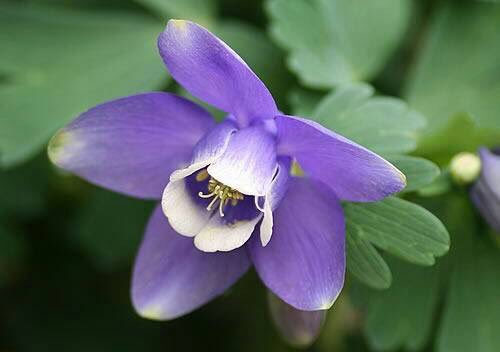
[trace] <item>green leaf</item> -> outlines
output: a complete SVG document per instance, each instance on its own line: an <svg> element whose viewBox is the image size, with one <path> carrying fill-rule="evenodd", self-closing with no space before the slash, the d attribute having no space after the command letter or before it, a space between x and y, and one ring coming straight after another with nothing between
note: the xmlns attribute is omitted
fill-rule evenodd
<svg viewBox="0 0 500 352"><path fill-rule="evenodd" d="M417 190L432 183L440 174L440 169L433 163L423 158L407 156L394 156L392 157L388 157L388 160L401 171L405 174L407 181L407 185L404 190L404 192L408 192Z"/></svg>
<svg viewBox="0 0 500 352"><path fill-rule="evenodd" d="M310 118L312 116L317 105L321 100L322 96L315 92L309 91L304 89L296 88L290 92L288 97L288 101L291 107L292 115L298 116L306 118Z"/></svg>
<svg viewBox="0 0 500 352"><path fill-rule="evenodd" d="M425 345L432 332L434 311L439 300L439 271L437 267L425 268L390 259L389 263L393 273L393 283L389 289L381 291L373 291L366 288L358 287L355 300L367 307L365 313L365 324L363 328L369 344L375 350L396 350L400 348L413 351L421 350Z"/></svg>
<svg viewBox="0 0 500 352"><path fill-rule="evenodd" d="M125 13L76 11L21 4L0 3L0 41L2 45L0 60L0 75L6 79L0 86L0 165L9 166L31 157L49 138L55 131L80 113L97 104L113 98L159 88L166 80L168 75L162 64L156 49L156 38L162 27L156 20L141 16Z"/></svg>
<svg viewBox="0 0 500 352"><path fill-rule="evenodd" d="M466 352L470 351L481 352L498 352L500 344L500 335L497 330L500 325L500 307L499 303L500 291L500 253L492 241L480 236L486 234L475 232L468 232L455 236L454 244L457 253L454 253L454 264L441 326L436 344L438 352Z"/></svg>
<svg viewBox="0 0 500 352"><path fill-rule="evenodd" d="M380 154L397 154L409 152L416 148L417 131L425 126L425 119L418 113L407 106L402 100L386 97L373 97L373 88L365 84L357 84L340 88L326 96L320 103L311 117L318 122L344 136Z"/></svg>
<svg viewBox="0 0 500 352"><path fill-rule="evenodd" d="M440 7L430 27L407 90L407 94L410 104L424 113L429 118L428 133L434 132L444 127L450 118L460 113L469 113L480 127L500 128L498 113L500 109L500 26L500 6L472 1L449 1ZM435 140L435 150L443 146Z"/></svg>
<svg viewBox="0 0 500 352"><path fill-rule="evenodd" d="M347 250L347 270L363 283L373 288L380 289L386 289L391 285L392 277L391 272L385 261L379 253L369 241L363 238L362 233L363 230L347 219L346 228Z"/></svg>
<svg viewBox="0 0 500 352"><path fill-rule="evenodd" d="M174 18L185 19L194 21L208 28L214 25L217 8L215 0L134 0L137 2L149 8L160 16L166 19L171 17Z"/></svg>
<svg viewBox="0 0 500 352"><path fill-rule="evenodd" d="M278 43L290 51L288 63L291 70L295 72L304 84L312 87L329 88L340 84L371 79L380 71L404 35L411 13L411 0L374 0L370 1L356 0L268 0L267 9L271 19L271 33Z"/></svg>
<svg viewBox="0 0 500 352"><path fill-rule="evenodd" d="M134 199L127 198L104 190L96 190L80 212L76 222L73 240L89 257L97 268L103 271L112 271L129 265L133 260L143 234L147 220L151 212L151 204Z"/></svg>
<svg viewBox="0 0 500 352"><path fill-rule="evenodd" d="M439 219L423 208L410 202L397 198L388 198L382 201L374 203L348 203L344 206L347 221L356 224L357 233L362 238L370 242L376 246L404 260L421 265L433 265L435 261L434 257L441 256L448 251L450 242L448 233Z"/></svg>

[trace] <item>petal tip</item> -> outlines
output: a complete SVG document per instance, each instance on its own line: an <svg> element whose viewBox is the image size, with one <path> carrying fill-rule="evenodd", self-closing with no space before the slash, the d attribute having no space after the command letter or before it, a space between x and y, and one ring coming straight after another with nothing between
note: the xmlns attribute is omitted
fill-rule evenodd
<svg viewBox="0 0 500 352"><path fill-rule="evenodd" d="M185 20L179 19L170 19L167 24L167 28L170 26L182 31L184 31L185 30L187 25L189 22Z"/></svg>
<svg viewBox="0 0 500 352"><path fill-rule="evenodd" d="M147 306L143 308L141 308L134 304L134 308L138 315L145 319L159 321L169 320L169 318L164 316L166 315L165 314L160 306L154 305Z"/></svg>
<svg viewBox="0 0 500 352"><path fill-rule="evenodd" d="M67 147L74 139L72 133L66 130L60 129L50 140L47 149L48 156L50 161L54 164L61 167L64 162L69 156L69 152Z"/></svg>

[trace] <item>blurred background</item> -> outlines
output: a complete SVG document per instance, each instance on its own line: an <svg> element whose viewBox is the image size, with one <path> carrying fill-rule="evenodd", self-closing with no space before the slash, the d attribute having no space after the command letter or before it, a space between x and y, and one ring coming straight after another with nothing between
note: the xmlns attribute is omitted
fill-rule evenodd
<svg viewBox="0 0 500 352"><path fill-rule="evenodd" d="M96 103L138 92L165 90L187 95L169 76L156 50L156 38L169 18L191 19L205 26L231 45L267 84L282 111L307 115L326 94L349 82L369 82L379 95L398 97L427 118L428 126L420 133L414 154L428 158L445 170L453 154L466 150L474 153L479 145L500 145L500 7L495 1L463 0L373 0L309 0L0 0L0 352L63 351L293 351L278 334L268 311L266 291L252 270L223 296L191 314L169 322L151 322L136 315L129 300L130 269L153 203L121 196L93 186L50 165L46 153L46 143L56 130ZM500 295L498 238L482 221L469 202L466 189L441 183L424 192L405 196L435 213L447 226L453 240L450 253L432 267L415 266L383 254L392 270L393 285L387 290L371 290L349 275L344 293L330 311L323 331L311 351L383 351L500 352ZM343 62L331 61L331 51L340 52ZM304 2L317 12L301 11ZM454 238L460 238L461 246L453 246ZM320 11L324 7L337 12Z"/></svg>

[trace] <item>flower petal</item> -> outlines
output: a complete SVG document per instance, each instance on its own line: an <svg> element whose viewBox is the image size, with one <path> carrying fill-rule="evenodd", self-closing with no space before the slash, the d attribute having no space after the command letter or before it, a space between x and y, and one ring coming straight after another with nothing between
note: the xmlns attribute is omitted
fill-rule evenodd
<svg viewBox="0 0 500 352"><path fill-rule="evenodd" d="M100 186L122 193L137 197L159 199L168 181L170 173L189 160L193 147L200 139L215 123L209 113L197 105L183 98L171 94L158 92L137 95L123 98L99 105L87 111L57 133L52 139L48 149L50 158L56 165Z"/></svg>
<svg viewBox="0 0 500 352"><path fill-rule="evenodd" d="M401 191L406 186L406 178L399 170L383 158L361 146L335 133L312 121L292 116L278 116L276 120L278 127L278 154L290 155L296 158L298 162L308 176L322 181L331 187L341 200L364 202L380 200L394 193Z"/></svg>
<svg viewBox="0 0 500 352"><path fill-rule="evenodd" d="M272 239L266 247L262 247L258 238L254 237L250 240L249 247L251 258L260 277L269 289L284 301L297 309L304 310L317 310L328 309L336 299L343 287L345 270L345 228L343 212L341 205L333 191L320 182L314 180L294 177L290 181L288 191L274 214L274 226Z"/></svg>
<svg viewBox="0 0 500 352"><path fill-rule="evenodd" d="M238 130L233 120L227 119L215 127L202 138L196 145L193 150L190 164L185 168L174 171L169 179L173 180L179 180L207 166L216 160L223 154L227 147L232 134Z"/></svg>
<svg viewBox="0 0 500 352"><path fill-rule="evenodd" d="M489 226L497 232L500 232L500 155L491 152L487 149L483 148L478 152L480 153L482 168L481 174L472 187L470 193L473 203Z"/></svg>
<svg viewBox="0 0 500 352"><path fill-rule="evenodd" d="M192 194L189 192L187 182L184 178L179 180L172 181L168 184L164 191L161 203L164 215L167 217L170 224L175 231L184 236L193 237L199 233L207 223L209 221L211 213L202 208L193 198Z"/></svg>
<svg viewBox="0 0 500 352"><path fill-rule="evenodd" d="M479 152L481 157L482 167L481 177L489 186L494 196L500 199L500 149L493 152L485 148L481 148Z"/></svg>
<svg viewBox="0 0 500 352"><path fill-rule="evenodd" d="M254 126L237 131L231 138L228 145L223 154L219 157L209 166L207 170L210 175L222 183L239 191L244 194L264 196L269 188L277 168L276 157L276 146L275 137L262 126Z"/></svg>
<svg viewBox="0 0 500 352"><path fill-rule="evenodd" d="M187 184L189 176L195 172L207 166L219 157L223 153L227 146L232 133L237 129L231 120L225 120L214 128L195 146L191 163L185 168L177 170L170 176L170 181L163 193L162 202L162 208L172 227L180 234L191 237L197 235L207 223L211 214L205 209L206 205L202 206L200 202L196 202L197 198L197 192L190 192ZM205 192L206 188L197 190Z"/></svg>
<svg viewBox="0 0 500 352"><path fill-rule="evenodd" d="M235 115L241 127L248 126L253 119L271 119L277 114L277 107L270 93L263 83L247 65L230 47L204 28L192 22L181 20L170 20L164 32L159 36L158 45L162 57L170 73L175 79L179 83L193 95L222 110Z"/></svg>
<svg viewBox="0 0 500 352"><path fill-rule="evenodd" d="M178 235L169 225L160 208L157 207L148 224L135 264L132 281L132 300L135 308L140 315L147 318L158 320L169 320L187 314L221 294L246 272L250 264L247 256L244 250L236 250L229 253L204 253L194 247L192 240Z"/></svg>
<svg viewBox="0 0 500 352"><path fill-rule="evenodd" d="M297 310L283 301L269 291L268 296L268 302L271 314L275 324L284 339L290 344L295 347L302 348L307 347L313 343L317 338L323 326L326 316L327 310L311 311L307 311Z"/></svg>
<svg viewBox="0 0 500 352"><path fill-rule="evenodd" d="M231 251L240 247L247 242L254 231L256 225L262 217L261 215L249 220L240 220L230 224L226 223L223 219L215 215L210 220L207 224L196 236L194 242L195 246L200 250L206 252L227 251Z"/></svg>
<svg viewBox="0 0 500 352"><path fill-rule="evenodd" d="M272 231L274 223L273 218L273 211L278 207L287 190L288 182L290 178L290 169L291 163L289 158L282 158L278 163L278 169L275 177L271 185L270 190L265 196L264 207L264 212L263 219L260 226L260 237L262 245L266 246L270 240L272 235Z"/></svg>

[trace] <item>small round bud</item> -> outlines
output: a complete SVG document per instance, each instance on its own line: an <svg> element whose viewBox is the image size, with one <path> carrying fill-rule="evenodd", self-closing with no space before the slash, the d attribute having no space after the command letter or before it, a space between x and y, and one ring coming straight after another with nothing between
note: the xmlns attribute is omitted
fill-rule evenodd
<svg viewBox="0 0 500 352"><path fill-rule="evenodd" d="M472 182L478 178L480 174L481 170L481 161L479 157L475 154L466 152L462 152L454 156L451 161L449 170L452 177L455 182L462 185L468 184Z"/></svg>

